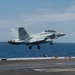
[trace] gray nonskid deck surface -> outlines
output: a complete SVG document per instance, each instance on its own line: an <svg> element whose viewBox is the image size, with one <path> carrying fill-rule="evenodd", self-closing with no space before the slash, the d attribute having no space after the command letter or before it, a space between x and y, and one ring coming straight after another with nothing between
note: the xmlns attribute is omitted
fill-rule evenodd
<svg viewBox="0 0 75 75"><path fill-rule="evenodd" d="M45 60L41 59L43 60L38 59L40 60L16 60L4 61L0 61L0 75L11 75L9 74L14 75L12 74L17 75L27 75L25 74L30 75L32 74L30 73L37 75L44 75L48 74L51 75L49 74L53 75L51 74L56 75L60 75L58 74L65 75L75 75L75 59L46 59L48 60L44 59Z"/></svg>

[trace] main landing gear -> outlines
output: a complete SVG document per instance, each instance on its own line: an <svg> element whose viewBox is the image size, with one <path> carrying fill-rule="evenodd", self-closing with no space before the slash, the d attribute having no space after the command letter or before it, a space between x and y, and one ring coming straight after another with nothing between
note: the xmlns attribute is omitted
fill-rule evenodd
<svg viewBox="0 0 75 75"><path fill-rule="evenodd" d="M38 45L37 48L40 49L42 47Z"/></svg>
<svg viewBox="0 0 75 75"><path fill-rule="evenodd" d="M30 51L32 48L32 46L29 46Z"/></svg>
<svg viewBox="0 0 75 75"><path fill-rule="evenodd" d="M53 42L51 42L50 45L53 45Z"/></svg>
<svg viewBox="0 0 75 75"><path fill-rule="evenodd" d="M41 49L41 46L37 45L37 48L40 49ZM30 51L32 48L32 46L29 46Z"/></svg>

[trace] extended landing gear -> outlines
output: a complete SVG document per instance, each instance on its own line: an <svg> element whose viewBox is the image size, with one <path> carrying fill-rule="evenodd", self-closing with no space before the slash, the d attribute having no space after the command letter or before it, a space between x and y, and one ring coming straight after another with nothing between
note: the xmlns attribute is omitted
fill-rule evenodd
<svg viewBox="0 0 75 75"><path fill-rule="evenodd" d="M40 49L42 47L38 45L37 48Z"/></svg>
<svg viewBox="0 0 75 75"><path fill-rule="evenodd" d="M37 45L37 48L40 49L41 49L41 46ZM32 46L29 46L30 51L32 48Z"/></svg>
<svg viewBox="0 0 75 75"><path fill-rule="evenodd" d="M32 48L32 46L29 46L30 51Z"/></svg>
<svg viewBox="0 0 75 75"><path fill-rule="evenodd" d="M53 42L51 42L50 45L53 45Z"/></svg>

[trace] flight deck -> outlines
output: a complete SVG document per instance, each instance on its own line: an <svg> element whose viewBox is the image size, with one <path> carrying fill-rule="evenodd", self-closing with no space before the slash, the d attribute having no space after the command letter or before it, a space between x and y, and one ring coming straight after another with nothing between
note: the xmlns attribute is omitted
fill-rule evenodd
<svg viewBox="0 0 75 75"><path fill-rule="evenodd" d="M5 58L0 59L0 75L33 75L31 74L36 75L61 75L59 74L64 75L75 75L75 57L40 57L36 58L9 58L5 59Z"/></svg>

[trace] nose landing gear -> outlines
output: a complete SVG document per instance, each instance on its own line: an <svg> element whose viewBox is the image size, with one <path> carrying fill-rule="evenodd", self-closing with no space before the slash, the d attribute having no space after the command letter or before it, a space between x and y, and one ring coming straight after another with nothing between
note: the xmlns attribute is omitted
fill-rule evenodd
<svg viewBox="0 0 75 75"><path fill-rule="evenodd" d="M32 46L29 46L30 51L32 48Z"/></svg>
<svg viewBox="0 0 75 75"><path fill-rule="evenodd" d="M37 48L40 49L41 49L41 46L38 45Z"/></svg>

